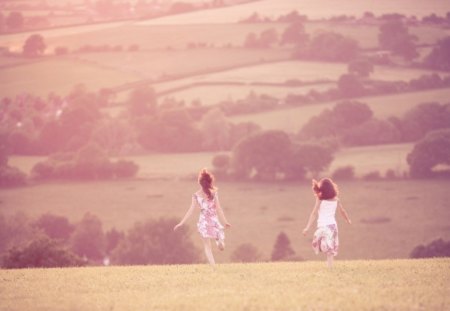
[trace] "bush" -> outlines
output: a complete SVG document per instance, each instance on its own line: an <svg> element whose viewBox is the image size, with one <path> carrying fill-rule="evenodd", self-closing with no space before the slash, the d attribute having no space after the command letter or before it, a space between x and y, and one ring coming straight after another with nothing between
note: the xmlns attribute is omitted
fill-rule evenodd
<svg viewBox="0 0 450 311"><path fill-rule="evenodd" d="M71 252L62 247L57 241L49 239L48 237L38 237L25 246L20 248L13 247L13 248L9 250L3 258L3 262L2 264L3 268L11 269L24 268L39 268L80 266L83 265L82 260Z"/></svg>
<svg viewBox="0 0 450 311"><path fill-rule="evenodd" d="M284 232L280 232L280 233L277 237L272 253L271 258L272 261L281 261L286 260L290 257L291 257L296 254L295 253L293 249L291 248L290 241L288 237Z"/></svg>
<svg viewBox="0 0 450 311"><path fill-rule="evenodd" d="M14 167L8 166L1 166L0 169L0 187L8 187L21 186L25 184L26 182L26 177L25 173Z"/></svg>
<svg viewBox="0 0 450 311"><path fill-rule="evenodd" d="M143 223L136 223L127 233L125 239L121 241L112 254L112 260L120 264L132 265L135 264L182 264L199 262L198 251L189 237L189 232L185 226L173 233L173 228L177 222L175 219L160 219L158 220L148 220Z"/></svg>
<svg viewBox="0 0 450 311"><path fill-rule="evenodd" d="M332 179L335 180L349 180L354 179L355 175L353 166L343 166L345 167L340 167L335 170L332 174Z"/></svg>
<svg viewBox="0 0 450 311"><path fill-rule="evenodd" d="M47 213L48 214L41 215L37 221L35 221L33 225L37 228L41 229L49 238L59 240L63 240L65 241L69 239L71 235L74 230L74 226L70 223L66 217L60 216L55 215Z"/></svg>
<svg viewBox="0 0 450 311"><path fill-rule="evenodd" d="M260 261L262 256L257 248L253 245L249 243L245 243L238 246L231 255L231 260L234 262L256 262Z"/></svg>
<svg viewBox="0 0 450 311"><path fill-rule="evenodd" d="M450 257L450 241L445 241L441 238L432 241L426 245L420 245L414 248L410 254L410 258L422 258L445 257Z"/></svg>
<svg viewBox="0 0 450 311"><path fill-rule="evenodd" d="M129 178L134 177L137 173L139 169L138 165L131 161L123 160L119 160L113 164L114 166L114 173L117 178Z"/></svg>
<svg viewBox="0 0 450 311"><path fill-rule="evenodd" d="M380 180L381 178L380 172L378 171L372 171L367 173L362 176L362 179L370 181L376 180Z"/></svg>
<svg viewBox="0 0 450 311"><path fill-rule="evenodd" d="M87 212L83 217L81 221L76 225L74 232L71 239L72 250L81 257L85 257L89 259L98 260L102 259L104 254L105 242L105 238L102 227L102 223L98 217Z"/></svg>

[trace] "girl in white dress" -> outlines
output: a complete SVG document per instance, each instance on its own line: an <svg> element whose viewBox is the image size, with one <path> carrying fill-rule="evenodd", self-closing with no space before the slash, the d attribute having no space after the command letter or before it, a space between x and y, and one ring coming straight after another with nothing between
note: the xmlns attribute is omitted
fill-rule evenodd
<svg viewBox="0 0 450 311"><path fill-rule="evenodd" d="M343 207L338 198L338 187L330 178L324 178L318 182L315 180L312 181L312 188L316 197L316 202L310 216L307 224L303 231L305 236L314 221L317 217L317 229L314 234L312 246L316 254L323 252L327 254L327 259L328 267L332 268L334 256L337 256L339 243L337 221L336 223L335 215L336 209L338 209L346 221L351 225L351 221L346 211Z"/></svg>
<svg viewBox="0 0 450 311"><path fill-rule="evenodd" d="M212 265L216 264L211 249L211 239L214 239L220 250L224 250L225 245L224 240L225 238L223 225L219 222L219 215L226 227L230 227L230 225L226 219L219 202L217 188L213 186L214 178L205 168L199 174L198 182L202 188L193 194L191 205L184 217L174 228L176 231L190 216L195 208L200 208L200 214L197 226L198 231L203 239L204 249L208 262Z"/></svg>

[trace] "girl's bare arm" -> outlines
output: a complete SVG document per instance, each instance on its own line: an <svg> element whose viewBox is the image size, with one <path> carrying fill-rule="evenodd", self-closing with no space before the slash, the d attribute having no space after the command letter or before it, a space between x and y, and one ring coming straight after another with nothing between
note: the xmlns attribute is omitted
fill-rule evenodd
<svg viewBox="0 0 450 311"><path fill-rule="evenodd" d="M231 226L229 222L227 220L225 216L222 208L221 207L218 197L216 196L215 198L216 202L216 206L218 213L219 216L222 220L225 225L225 227L229 227Z"/></svg>
<svg viewBox="0 0 450 311"><path fill-rule="evenodd" d="M352 223L349 217L347 212L344 208L340 202L339 201L338 206L339 210L341 214L347 222L347 223L351 224Z"/></svg>
<svg viewBox="0 0 450 311"><path fill-rule="evenodd" d="M186 222L189 217L190 217L193 212L195 208L197 203L194 197L192 197L192 200L191 205L187 211L183 218L174 228L174 230L176 230Z"/></svg>
<svg viewBox="0 0 450 311"><path fill-rule="evenodd" d="M316 218L317 218L319 205L320 205L320 201L317 197L316 200L316 201L313 209L311 213L307 224L303 231L303 233L305 236L307 232Z"/></svg>

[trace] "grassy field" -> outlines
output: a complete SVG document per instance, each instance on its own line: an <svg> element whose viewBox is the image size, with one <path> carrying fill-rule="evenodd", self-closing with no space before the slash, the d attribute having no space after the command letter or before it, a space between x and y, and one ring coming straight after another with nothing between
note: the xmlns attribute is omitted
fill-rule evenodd
<svg viewBox="0 0 450 311"><path fill-rule="evenodd" d="M284 99L288 94L304 95L313 90L320 92L336 87L336 83L322 83L308 86L293 86L289 87L285 86L273 86L247 85L207 85L190 87L185 90L178 91L159 97L162 101L166 98L173 98L184 101L188 104L194 101L200 101L202 105L209 106L216 105L218 102L226 100L237 100L245 98L250 94L265 94L280 99Z"/></svg>
<svg viewBox="0 0 450 311"><path fill-rule="evenodd" d="M390 181L338 181L341 193L340 198L353 220L353 225L346 225L338 214L340 242L339 259L374 259L407 258L414 247L440 237L450 240L450 210L447 203L450 199L449 187L450 181L438 180L394 180ZM68 217L73 222L79 221L86 211L99 215L105 229L113 227L126 230L136 222L150 218L171 217L181 219L190 204L191 195L198 187L195 180L166 178L128 181L72 183L58 182L37 184L22 188L0 190L0 213L10 215L20 211L34 218L48 212ZM309 182L297 183L232 183L219 180L218 185L223 208L232 226L226 233L227 249L218 255L218 262L228 262L234 249L242 243L251 243L259 249L265 259L269 258L277 235L282 231L286 232L297 255L307 259L317 259L310 246L311 234L305 237L300 234L305 225L314 202ZM195 228L198 215L194 215L188 222L193 240L199 248L201 242Z"/></svg>
<svg viewBox="0 0 450 311"><path fill-rule="evenodd" d="M1 96L13 96L27 92L35 95L46 96L51 92L61 95L65 95L72 90L75 85L82 83L86 85L89 90L97 90L101 88L108 87L138 80L137 76L131 73L117 71L112 69L99 67L94 65L81 62L76 62L62 58L55 58L37 62L25 64L13 67L2 69L2 73L0 76L0 92Z"/></svg>
<svg viewBox="0 0 450 311"><path fill-rule="evenodd" d="M393 2L389 0L385 0L357 2L350 0L341 0L338 7L334 0L306 0L302 1L282 0L275 1L267 0L263 0L239 6L199 12L188 13L177 16L172 16L140 22L144 25L157 25L186 24L233 23L246 18L256 12L260 15L277 18L278 16L283 15L296 10L312 19L328 18L341 15L351 15L359 17L369 10L376 15L391 13L401 13L407 16L414 15L419 18L433 13L449 11L450 7L449 3L441 0L431 0L427 1L415 0L405 0Z"/></svg>
<svg viewBox="0 0 450 311"><path fill-rule="evenodd" d="M449 258L428 260L361 261L341 261L329 272L321 262L290 263L231 264L218 266L215 270L205 265L115 267L101 268L40 269L20 270L0 270L0 309L7 311L25 311L130 310L230 310L243 311L276 310L280 311L299 310L448 310L450 306Z"/></svg>
<svg viewBox="0 0 450 311"><path fill-rule="evenodd" d="M310 118L319 114L325 109L331 109L335 104L335 102L327 102L327 103L307 105L299 107L247 115L243 115L231 117L230 120L234 122L241 122L248 121L253 122L259 125L264 129L279 129L290 132L298 132L310 119ZM392 116L401 117L407 111L418 104L428 102L432 102L447 103L450 95L450 88L400 94L358 98L358 101L368 104L375 116L383 119Z"/></svg>

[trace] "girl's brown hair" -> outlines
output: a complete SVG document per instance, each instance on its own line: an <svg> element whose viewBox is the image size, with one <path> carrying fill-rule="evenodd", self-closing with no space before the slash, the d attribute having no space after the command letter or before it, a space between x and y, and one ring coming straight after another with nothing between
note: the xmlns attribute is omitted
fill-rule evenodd
<svg viewBox="0 0 450 311"><path fill-rule="evenodd" d="M319 200L329 200L335 198L338 194L338 189L337 185L330 179L328 178L324 178L317 182L317 181L313 179L312 182L312 188Z"/></svg>
<svg viewBox="0 0 450 311"><path fill-rule="evenodd" d="M198 181L203 191L207 196L210 201L213 198L212 191L217 189L213 186L214 180L214 176L205 169L202 169L199 174Z"/></svg>

